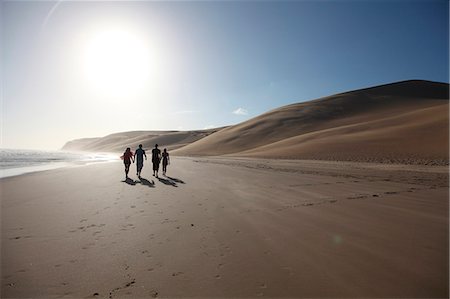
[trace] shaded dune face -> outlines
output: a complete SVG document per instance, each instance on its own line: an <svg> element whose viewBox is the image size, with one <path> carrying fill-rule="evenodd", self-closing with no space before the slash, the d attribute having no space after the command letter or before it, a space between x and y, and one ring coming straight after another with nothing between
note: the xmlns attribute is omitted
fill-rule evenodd
<svg viewBox="0 0 450 299"><path fill-rule="evenodd" d="M173 153L180 155L230 155L252 157L279 158L402 162L411 163L425 163L435 161L448 164L448 84L414 80L385 85L343 93L311 101L284 106L234 126L228 127L177 150Z"/></svg>

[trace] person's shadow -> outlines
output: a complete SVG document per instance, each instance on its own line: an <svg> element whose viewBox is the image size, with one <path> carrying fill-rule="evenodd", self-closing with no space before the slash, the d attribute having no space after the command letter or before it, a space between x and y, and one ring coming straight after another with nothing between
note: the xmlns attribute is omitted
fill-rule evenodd
<svg viewBox="0 0 450 299"><path fill-rule="evenodd" d="M128 184L133 186L136 185L136 182L130 178L125 178L127 179L121 182L124 182Z"/></svg>
<svg viewBox="0 0 450 299"><path fill-rule="evenodd" d="M152 181L150 181L146 179L141 177L140 179L140 183L143 185L147 186L151 188L154 188L155 186L153 179Z"/></svg>
<svg viewBox="0 0 450 299"><path fill-rule="evenodd" d="M176 183L186 184L185 183L185 182L177 178L169 177L171 176L166 176L167 178Z"/></svg>
<svg viewBox="0 0 450 299"><path fill-rule="evenodd" d="M158 177L158 180L162 183L166 185L169 185L174 187L178 187L175 181L170 180Z"/></svg>

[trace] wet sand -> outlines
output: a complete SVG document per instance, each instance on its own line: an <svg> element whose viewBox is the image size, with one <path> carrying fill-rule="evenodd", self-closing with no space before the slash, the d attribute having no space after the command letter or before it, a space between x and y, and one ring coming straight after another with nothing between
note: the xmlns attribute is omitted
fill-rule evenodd
<svg viewBox="0 0 450 299"><path fill-rule="evenodd" d="M124 181L122 164L117 162L39 172L0 180L2 232L1 297L81 298L238 297L448 297L448 167L374 164L367 163L218 158L174 158L167 176L159 180L151 176L151 163L146 163L141 181L132 173L132 180Z"/></svg>

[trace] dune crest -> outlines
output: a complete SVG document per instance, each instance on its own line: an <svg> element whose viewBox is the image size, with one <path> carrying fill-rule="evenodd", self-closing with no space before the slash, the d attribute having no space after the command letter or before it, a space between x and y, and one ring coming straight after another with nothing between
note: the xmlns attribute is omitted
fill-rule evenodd
<svg viewBox="0 0 450 299"><path fill-rule="evenodd" d="M221 129L217 129L200 130L190 131L135 131L116 133L108 135L104 137L94 138L86 138L70 141L65 144L62 149L72 151L111 152L122 152L127 147L134 147L142 143L144 148L152 148L156 143L163 145L171 150L181 147L198 140Z"/></svg>

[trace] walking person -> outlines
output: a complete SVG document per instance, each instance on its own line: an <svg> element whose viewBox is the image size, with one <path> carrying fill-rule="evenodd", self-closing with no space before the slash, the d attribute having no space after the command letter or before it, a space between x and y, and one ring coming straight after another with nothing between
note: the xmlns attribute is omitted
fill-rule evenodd
<svg viewBox="0 0 450 299"><path fill-rule="evenodd" d="M126 179L128 179L128 178L129 169L132 161L134 164L134 157L133 153L129 147L127 147L123 155L120 157L122 158L124 162L125 168Z"/></svg>
<svg viewBox="0 0 450 299"><path fill-rule="evenodd" d="M134 155L136 163L137 171L136 175L137 175L140 180L141 176L141 172L143 167L144 160L144 156L146 161L147 159L147 157L145 151L142 147L142 144L139 144L139 148L137 149L136 150Z"/></svg>
<svg viewBox="0 0 450 299"><path fill-rule="evenodd" d="M152 154L153 172L153 176L156 176L158 179L159 163L160 165L161 156L161 152L158 148L158 144L155 144L155 148L153 149L152 150Z"/></svg>
<svg viewBox="0 0 450 299"><path fill-rule="evenodd" d="M162 155L162 159L163 173L164 177L166 175L167 167L168 163L169 165L170 163L169 153L168 153L166 148L164 148Z"/></svg>

